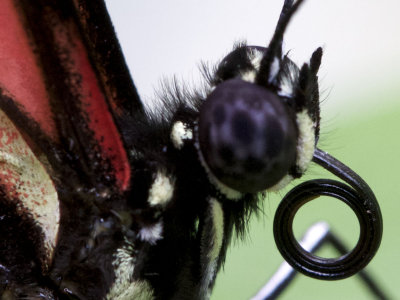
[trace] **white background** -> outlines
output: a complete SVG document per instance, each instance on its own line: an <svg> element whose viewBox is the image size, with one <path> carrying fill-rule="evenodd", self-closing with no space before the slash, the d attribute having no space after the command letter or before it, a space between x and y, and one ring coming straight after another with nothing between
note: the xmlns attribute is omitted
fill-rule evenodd
<svg viewBox="0 0 400 300"><path fill-rule="evenodd" d="M325 49L320 76L323 103L322 110L337 121L352 118L354 112L363 113L367 111L378 112L392 105L400 96L400 61L399 57L400 43L400 3L396 0L306 0L292 20L285 36L285 49L290 51L291 58L298 64L308 61L312 51L320 45ZM176 76L190 82L198 81L198 66L200 61L216 62L231 50L234 42L246 39L250 45L267 45L273 33L283 2L279 0L213 1L175 0L156 1L108 0L106 2L135 83L143 99L147 100L153 98L153 90L159 86L159 81L164 77Z"/></svg>

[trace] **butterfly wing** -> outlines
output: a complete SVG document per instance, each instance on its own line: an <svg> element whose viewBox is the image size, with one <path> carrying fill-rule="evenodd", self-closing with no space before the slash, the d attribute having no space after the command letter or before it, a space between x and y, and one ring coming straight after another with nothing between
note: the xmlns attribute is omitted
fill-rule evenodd
<svg viewBox="0 0 400 300"><path fill-rule="evenodd" d="M56 3L49 1L40 1L33 3L2 1L2 28L8 28L1 33L2 40L0 76L2 100L1 107L20 129L30 136L40 146L40 142L35 140L37 135L48 138L51 144L56 144L79 158L85 158L80 169L85 170L88 174L111 173L121 190L127 189L129 181L129 166L124 148L124 143L118 129L118 120L125 114L136 114L142 112L142 107L133 84L129 76L118 44L112 32L111 23L104 13L104 8L94 7L105 4L96 2L88 4L83 1ZM101 161L107 161L111 166L105 166ZM109 22L99 24L100 20Z"/></svg>
<svg viewBox="0 0 400 300"><path fill-rule="evenodd" d="M127 68L104 5L103 1L21 1L5 0L0 2L0 38L2 42L0 48L0 225L2 236L0 247L0 292L17 289L12 287L13 278L24 278L26 287L47 272L53 260L56 245L62 235L66 235L65 215L72 212L65 203L72 196L64 196L72 190L97 191L102 190L107 194L122 194L129 188L131 175L128 153L125 149L125 139L120 130L124 120L143 117L143 108ZM71 207L81 204L75 202ZM48 290L41 290L45 295Z"/></svg>

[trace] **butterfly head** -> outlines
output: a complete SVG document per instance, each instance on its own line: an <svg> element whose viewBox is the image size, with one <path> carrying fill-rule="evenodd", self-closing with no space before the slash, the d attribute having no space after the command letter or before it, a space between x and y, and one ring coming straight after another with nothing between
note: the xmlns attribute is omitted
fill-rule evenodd
<svg viewBox="0 0 400 300"><path fill-rule="evenodd" d="M300 70L286 55L282 57L280 48L271 54L270 48L243 45L239 45L221 61L211 81L213 89L202 106L198 123L198 141L201 159L214 184L242 193L252 193L281 187L294 178L302 175L311 160L318 135L319 125L319 110L317 73L322 53L320 47L313 55L310 65L306 64Z"/></svg>

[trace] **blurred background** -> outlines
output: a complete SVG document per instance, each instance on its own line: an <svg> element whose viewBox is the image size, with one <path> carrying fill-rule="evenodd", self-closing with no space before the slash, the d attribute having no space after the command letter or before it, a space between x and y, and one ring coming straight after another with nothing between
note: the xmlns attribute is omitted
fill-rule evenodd
<svg viewBox="0 0 400 300"><path fill-rule="evenodd" d="M400 299L400 288L397 275L400 268L399 201L400 143L399 139L400 119L400 20L398 16L400 5L397 0L306 0L291 22L285 36L284 50L290 51L290 58L300 65L308 61L313 51L320 46L325 50L320 73L322 124L319 146L348 165L365 179L374 191L380 203L384 219L384 235L380 251L367 269L392 299ZM284 0L232 0L216 1L172 0L158 1L106 0L112 18L134 81L142 98L150 103L161 79L175 77L195 86L200 77L198 66L201 61L215 63L231 50L234 43L245 39L251 45L267 45L272 35ZM248 299L255 294L283 262L272 237L272 223L276 208L285 191L278 194L271 194L265 199L263 216L251 220L249 236L245 241L236 241L229 251L226 264L218 277L212 299ZM319 220L327 220L334 232L341 236L349 247L354 246L359 232L358 221L349 208L333 199L320 198L301 209L295 220L295 232L300 237L310 225ZM341 281L325 282L298 275L295 280L282 295L280 299L372 299L361 280L356 276ZM313 164L306 178L294 182L289 188L307 179L325 177L326 173ZM326 257L334 257L338 254L328 246L319 250L318 255Z"/></svg>

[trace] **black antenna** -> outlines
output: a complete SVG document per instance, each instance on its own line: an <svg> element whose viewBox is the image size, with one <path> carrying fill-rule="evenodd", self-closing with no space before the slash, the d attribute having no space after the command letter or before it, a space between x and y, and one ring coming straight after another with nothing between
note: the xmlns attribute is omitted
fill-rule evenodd
<svg viewBox="0 0 400 300"><path fill-rule="evenodd" d="M286 0L284 3L276 28L275 32L281 27L285 25L282 25L285 19L285 16L288 15L289 12L293 5L294 0ZM279 42L279 44L277 50L277 56L282 56L282 51L283 33L282 36Z"/></svg>
<svg viewBox="0 0 400 300"><path fill-rule="evenodd" d="M282 54L282 47L283 35L290 20L293 14L297 11L298 7L302 4L303 0L298 0L294 5L292 0L285 0L274 34L269 44L266 52L260 64L260 70L257 75L256 82L260 85L267 86L269 85L269 81L271 66L275 57L281 58Z"/></svg>

